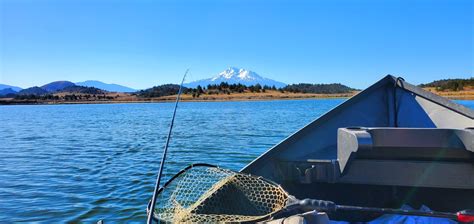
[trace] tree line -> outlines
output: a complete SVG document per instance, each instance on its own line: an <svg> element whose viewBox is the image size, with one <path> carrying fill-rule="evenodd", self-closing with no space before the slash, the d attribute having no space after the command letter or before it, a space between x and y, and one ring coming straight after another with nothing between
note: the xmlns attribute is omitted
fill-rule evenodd
<svg viewBox="0 0 474 224"><path fill-rule="evenodd" d="M349 93L355 90L355 89L346 86L338 83L332 84L309 84L305 83L288 85L282 88L278 88L274 86L270 86L257 84L248 86L239 83L237 84L230 84L226 82L222 82L219 84L212 84L205 86L198 85L196 88L191 88L183 87L183 94L192 94L193 98L199 97L204 94L211 95L227 94L248 92L253 93L263 93L269 91L278 91L282 93L286 92L295 93L311 93L322 94L345 93ZM179 90L179 85L173 84L164 84L166 85L155 86L145 90L137 91L136 96L147 98L175 95Z"/></svg>
<svg viewBox="0 0 474 224"><path fill-rule="evenodd" d="M118 95L114 97L112 96L103 95L89 94L81 95L71 94L67 94L62 96L49 94L42 95L28 94L25 94L21 95L15 95L14 99L19 100L33 100L54 101L79 101L100 100L111 100L118 97Z"/></svg>
<svg viewBox="0 0 474 224"><path fill-rule="evenodd" d="M447 90L454 91L459 91L463 90L467 87L474 87L474 78L470 77L472 78L466 79L446 79L438 80L425 84L421 84L418 86L423 87L434 87L439 91L443 91Z"/></svg>
<svg viewBox="0 0 474 224"><path fill-rule="evenodd" d="M286 91L294 93L305 93L324 94L334 94L349 93L356 90L347 86L343 85L339 83L327 84L315 84L301 83L299 84L295 84L289 85L283 88Z"/></svg>

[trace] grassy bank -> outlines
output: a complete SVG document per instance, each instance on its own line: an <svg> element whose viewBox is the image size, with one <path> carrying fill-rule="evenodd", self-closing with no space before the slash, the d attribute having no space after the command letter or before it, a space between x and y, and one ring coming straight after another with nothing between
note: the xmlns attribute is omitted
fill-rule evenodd
<svg viewBox="0 0 474 224"><path fill-rule="evenodd" d="M433 93L441 96L446 98L460 100L474 100L474 88L472 87L467 87L460 91L440 91L433 87L427 87L429 88L424 88L424 89Z"/></svg>
<svg viewBox="0 0 474 224"><path fill-rule="evenodd" d="M348 98L359 92L355 91L350 93L338 94L321 94L299 93L292 93L269 90L269 91L257 93L253 92L234 93L226 94L203 94L197 97L192 94L183 94L181 99L184 101L193 102L216 101L242 101L265 100L280 100L303 99L314 99L337 98ZM6 105L33 104L96 104L119 103L136 103L159 102L167 102L176 100L176 95L148 98L139 97L133 94L123 93L107 93L101 99L95 98L86 99L82 98L74 100L50 100L28 99L20 100L12 98L6 98L0 99L0 105ZM470 100L474 100L474 89L470 88L460 91L438 91L434 88L423 88L426 90L441 96L451 99Z"/></svg>

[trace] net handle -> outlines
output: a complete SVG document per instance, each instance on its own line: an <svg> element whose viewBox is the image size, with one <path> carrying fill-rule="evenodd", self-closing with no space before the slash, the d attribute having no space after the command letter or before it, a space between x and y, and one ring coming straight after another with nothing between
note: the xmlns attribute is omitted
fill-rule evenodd
<svg viewBox="0 0 474 224"><path fill-rule="evenodd" d="M173 180L180 176L180 175L184 173L188 170L194 167L204 167L219 168L218 166L210 164L204 163L195 163L186 167L177 173L172 177L161 187L159 189L157 192L157 195L159 195L169 184L173 182ZM151 212L152 219L157 222L159 221L157 217L155 215L154 211L151 211L151 206L152 200L150 200L147 206L147 214L149 214Z"/></svg>

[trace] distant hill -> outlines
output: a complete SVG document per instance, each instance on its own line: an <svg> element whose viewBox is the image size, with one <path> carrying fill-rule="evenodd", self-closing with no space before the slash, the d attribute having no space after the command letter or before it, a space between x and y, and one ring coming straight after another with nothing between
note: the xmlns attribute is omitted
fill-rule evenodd
<svg viewBox="0 0 474 224"><path fill-rule="evenodd" d="M0 90L0 96L9 94L10 96L19 95L21 96L30 95L40 96L57 93L70 93L93 94L105 94L107 91L93 87L80 86L68 81L55 81L39 87L36 86L21 90L18 92L16 92L10 88Z"/></svg>
<svg viewBox="0 0 474 224"><path fill-rule="evenodd" d="M76 85L89 87L93 87L111 92L135 92L138 90L121 85L115 84L110 84L94 80L86 80L88 81L74 83L76 84Z"/></svg>
<svg viewBox="0 0 474 224"><path fill-rule="evenodd" d="M282 89L289 92L301 93L305 93L324 94L328 94L345 93L349 93L355 90L357 90L338 83L328 84L313 84L302 83L298 84L292 84L287 86Z"/></svg>
<svg viewBox="0 0 474 224"><path fill-rule="evenodd" d="M180 86L175 84L166 84L158 86L157 86L144 90L138 91L137 94L140 97L158 97L172 95L177 94L179 90ZM184 87L182 92L186 92L188 88Z"/></svg>
<svg viewBox="0 0 474 224"><path fill-rule="evenodd" d="M428 83L418 85L421 87L435 87L437 90L442 91L446 90L455 91L459 91L464 89L467 87L473 88L474 86L474 78L472 77L468 79L446 79L438 80Z"/></svg>
<svg viewBox="0 0 474 224"><path fill-rule="evenodd" d="M90 87L74 85L75 86L70 86L66 87L61 90L57 91L60 92L72 93L91 94L105 94L106 92L106 91L94 87Z"/></svg>
<svg viewBox="0 0 474 224"><path fill-rule="evenodd" d="M15 91L11 88L7 88L5 89L1 89L0 92L0 96L2 96L13 95L17 93L17 91Z"/></svg>
<svg viewBox="0 0 474 224"><path fill-rule="evenodd" d="M18 95L43 95L48 93L49 92L44 89L36 86L32 87L29 88L25 89L24 89L18 92Z"/></svg>
<svg viewBox="0 0 474 224"><path fill-rule="evenodd" d="M40 87L48 92L55 92L63 89L67 87L74 86L75 86L75 84L71 82L67 81L54 81L56 82L52 82L42 86Z"/></svg>
<svg viewBox="0 0 474 224"><path fill-rule="evenodd" d="M199 84L202 88L208 85L218 85L223 82L230 84L241 84L246 86L250 86L258 84L262 86L274 86L277 88L281 88L286 86L286 84L281 82L276 81L268 78L265 78L252 71L240 68L231 67L221 72L217 75L211 78L190 82L183 85L190 88L196 88Z"/></svg>
<svg viewBox="0 0 474 224"><path fill-rule="evenodd" d="M8 85L4 84L0 84L0 90L7 89L9 88L17 92L20 92L18 91L22 90L22 88L15 86Z"/></svg>

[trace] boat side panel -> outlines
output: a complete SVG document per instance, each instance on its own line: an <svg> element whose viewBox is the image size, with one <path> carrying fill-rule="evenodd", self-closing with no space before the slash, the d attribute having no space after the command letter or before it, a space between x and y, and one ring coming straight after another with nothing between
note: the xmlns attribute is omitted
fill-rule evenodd
<svg viewBox="0 0 474 224"><path fill-rule="evenodd" d="M428 115L432 121L434 125L438 128L461 128L461 129L469 127L474 127L474 119L471 118L458 113L440 105L432 102L421 97L417 96L415 99Z"/></svg>
<svg viewBox="0 0 474 224"><path fill-rule="evenodd" d="M472 110L462 107L448 100L435 95L403 81L395 85L396 78L389 75L355 96L351 98L301 129L278 144L245 167L242 171L266 177L278 182L277 165L280 161L304 161L310 159L329 160L337 158L337 129L341 127L361 126L366 127L407 127L430 128L462 128L474 126L472 118Z"/></svg>
<svg viewBox="0 0 474 224"><path fill-rule="evenodd" d="M274 172L276 170L274 166L280 160L296 160L302 158L335 159L337 150L336 144L337 140L337 130L339 127L360 126L372 126L386 127L390 126L389 111L390 107L387 106L391 99L387 96L387 92L393 92L393 84L391 81L393 77L387 75L387 77L330 111L275 146L242 170L242 171L266 177L278 182L277 177Z"/></svg>

